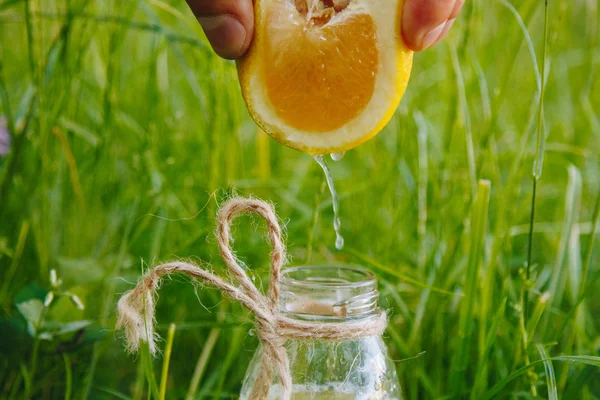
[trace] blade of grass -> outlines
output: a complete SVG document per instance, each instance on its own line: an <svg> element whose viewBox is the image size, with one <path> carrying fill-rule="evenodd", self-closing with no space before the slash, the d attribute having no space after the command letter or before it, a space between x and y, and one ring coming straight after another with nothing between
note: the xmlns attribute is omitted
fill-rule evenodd
<svg viewBox="0 0 600 400"><path fill-rule="evenodd" d="M131 397L126 396L126 395L115 390L111 388L103 387L94 387L95 390L109 395L116 398L123 400L132 400Z"/></svg>
<svg viewBox="0 0 600 400"><path fill-rule="evenodd" d="M472 198L475 198L478 188L476 164L472 127L466 92L464 79L458 55L456 49L453 45L450 45L450 53L453 67L455 73L458 90L459 106L462 113L465 133L465 139L468 167L470 181Z"/></svg>
<svg viewBox="0 0 600 400"><path fill-rule="evenodd" d="M542 315L545 310L548 303L551 298L550 292L545 292L539 296L538 300L532 314L527 322L526 331L526 338L533 338L537 327Z"/></svg>
<svg viewBox="0 0 600 400"><path fill-rule="evenodd" d="M484 121L487 124L490 120L492 116L491 102L487 79L485 73L482 68L476 52L473 46L470 46L468 49L469 58L470 58L475 72L477 77L480 91L481 105Z"/></svg>
<svg viewBox="0 0 600 400"><path fill-rule="evenodd" d="M26 365L23 361L19 365L19 369L22 377L23 377L25 393L29 393L31 390L32 381Z"/></svg>
<svg viewBox="0 0 600 400"><path fill-rule="evenodd" d="M147 313L146 295L143 299L143 311L145 335L147 341L143 340L140 343L140 349L139 351L141 360L149 387L148 398L160 399L159 390L155 377L153 363L153 357L150 350L150 346L148 341L153 340L149 332ZM141 276L144 276L144 261L141 259Z"/></svg>
<svg viewBox="0 0 600 400"><path fill-rule="evenodd" d="M497 336L500 323L503 319L507 301L507 297L505 297L493 318L485 340L485 347L481 358L478 363L477 373L470 398L474 400L479 398L481 392L481 388L487 381L487 366L491 351L496 341Z"/></svg>
<svg viewBox="0 0 600 400"><path fill-rule="evenodd" d="M22 223L17 243L8 271L4 272L2 289L0 291L0 299L4 308L8 312L11 300L7 294L18 266L19 266L28 235L30 225L28 220L26 220Z"/></svg>
<svg viewBox="0 0 600 400"><path fill-rule="evenodd" d="M581 256L582 252L580 241L581 234L577 220L578 220L581 206L581 191L579 189L575 212L576 217L571 230L569 238L567 254L568 277L569 293L569 300L570 304L574 304L577 300L579 293L579 289L582 279L582 260Z"/></svg>
<svg viewBox="0 0 600 400"><path fill-rule="evenodd" d="M531 202L530 229L528 239L527 261L524 288L523 302L522 307L525 321L528 321L528 311L529 303L528 298L530 288L533 241L533 235L535 220L536 195L538 182L541 177L544 158L545 137L544 126L544 96L546 83L545 80L548 46L548 0L544 1L544 26L543 49L542 66L541 77L537 76L540 93L540 98L538 106L538 124L537 129L536 152L532 176L532 193Z"/></svg>
<svg viewBox="0 0 600 400"><path fill-rule="evenodd" d="M160 386L159 399L164 400L166 395L166 391L168 376L169 366L173 345L174 337L176 329L176 325L173 323L171 323L168 331L166 344L161 375Z"/></svg>
<svg viewBox="0 0 600 400"><path fill-rule="evenodd" d="M559 331L561 337L567 327L575 320L579 330L585 331L585 321L579 322L583 317L584 307L583 303L586 297L586 282L593 251L593 246L598 225L600 213L600 192L596 199L592 219L592 226L585 253L583 265L580 278L578 290L574 304L565 319ZM559 387L562 392L565 389L568 378L568 370L564 369L561 373L559 379ZM569 333L566 342L566 348L570 350L572 348L575 338L577 329L572 328ZM595 279L593 279L590 286L593 286Z"/></svg>
<svg viewBox="0 0 600 400"><path fill-rule="evenodd" d="M549 400L558 400L558 395L557 390L556 379L552 362L546 350L543 345L538 343L536 346L541 357L544 361L544 365L546 374L547 387Z"/></svg>
<svg viewBox="0 0 600 400"><path fill-rule="evenodd" d="M581 207L581 194L582 180L580 171L571 164L568 168L568 181L565 196L564 216L562 230L558 248L557 257L552 274L549 290L553 297L552 302L555 306L561 304L567 278L564 267L565 261L569 246L570 239L573 233L574 225L577 223L579 211Z"/></svg>
<svg viewBox="0 0 600 400"><path fill-rule="evenodd" d="M211 329L207 339L204 345L201 353L198 359L187 391L186 400L192 400L194 399L204 372L221 331L222 330L216 327Z"/></svg>
<svg viewBox="0 0 600 400"><path fill-rule="evenodd" d="M67 163L73 192L81 209L85 209L85 201L83 191L80 180L79 175L76 158L74 156L68 140L58 127L55 127L52 132L58 139L63 151L64 158Z"/></svg>
<svg viewBox="0 0 600 400"><path fill-rule="evenodd" d="M544 16L543 51L541 70L540 99L539 103L537 140L536 141L536 155L533 170L534 179L541 179L544 159L546 137L544 115L544 97L547 80L546 72L548 57L548 25L549 13L548 0L545 0L544 5Z"/></svg>
<svg viewBox="0 0 600 400"><path fill-rule="evenodd" d="M36 76L37 76L35 67L36 61L34 46L33 27L31 9L31 5L29 1L24 1L23 3L25 16L27 36L27 44L28 54L30 79L35 82L37 81Z"/></svg>
<svg viewBox="0 0 600 400"><path fill-rule="evenodd" d="M65 353L67 352L63 353L63 359L65 366L65 394L64 399L66 400L70 400L72 391L72 380L73 382L72 373L72 368L70 359L67 353Z"/></svg>
<svg viewBox="0 0 600 400"><path fill-rule="evenodd" d="M480 400L488 400L494 398L497 394L501 392L504 387L513 380L525 373L535 366L543 363L547 361L560 361L578 363L590 365L600 368L600 357L590 356L559 356L548 359L541 359L524 366L515 371L495 384Z"/></svg>
<svg viewBox="0 0 600 400"><path fill-rule="evenodd" d="M592 257L593 249L595 238L597 232L600 219L600 191L596 198L592 219L592 230L591 230L585 252L585 256L581 275L581 279L578 291L578 296L580 299L583 295L585 289L587 276L588 275Z"/></svg>
<svg viewBox="0 0 600 400"><path fill-rule="evenodd" d="M228 373L234 360L238 353L242 341L241 339L242 335L246 333L246 331L241 329L234 329L230 341L231 345L229 346L228 351L224 358L223 362L221 364L221 369L218 381L216 390L212 398L218 399L222 394L225 380L229 374Z"/></svg>
<svg viewBox="0 0 600 400"><path fill-rule="evenodd" d="M465 297L462 299L457 334L458 347L451 366L451 392L457 395L463 392L465 381L465 374L468 362L468 355L471 342L472 327L475 319L475 303L477 295L477 283L480 273L484 251L491 183L480 179L471 217L471 236L469 256L464 287Z"/></svg>
<svg viewBox="0 0 600 400"><path fill-rule="evenodd" d="M523 33L528 49L530 55L533 63L533 67L535 75L537 86L541 94L542 86L542 77L544 73L540 74L536 55L534 45L528 30L521 16L515 7L511 3L506 0L498 0L501 4L507 8L514 16L519 26ZM540 96L541 99L544 96Z"/></svg>
<svg viewBox="0 0 600 400"><path fill-rule="evenodd" d="M136 375L133 386L132 392L132 397L134 400L138 400L142 399L145 387L145 376L144 367L142 363L137 363L136 371Z"/></svg>
<svg viewBox="0 0 600 400"><path fill-rule="evenodd" d="M5 67L3 61L2 53L0 53L0 104L2 108L6 121L6 127L9 133L14 136L16 132L16 128L15 126L17 122L13 117L13 114L10 105L9 95L5 85L6 85L4 74Z"/></svg>
<svg viewBox="0 0 600 400"><path fill-rule="evenodd" d="M427 194L428 172L427 143L428 130L425 118L421 112L417 110L414 114L414 119L417 126L418 160L419 167L417 192L418 206L418 217L417 228L419 244L418 255L418 269L422 274L425 270L425 266L427 254L426 242L427 226Z"/></svg>
<svg viewBox="0 0 600 400"><path fill-rule="evenodd" d="M420 347L421 343L421 335L420 335L422 323L426 314L426 310L431 291L430 289L424 289L421 293L415 310L415 314L413 322L411 326L408 342L409 349L417 351ZM432 267L429 272L427 280L427 284L430 285L435 281L438 270Z"/></svg>
<svg viewBox="0 0 600 400"><path fill-rule="evenodd" d="M141 362L143 366L145 375L149 386L149 395L151 398L158 399L160 398L158 386L155 379L153 366L152 357L149 346L147 342L142 341L140 344L140 354Z"/></svg>
<svg viewBox="0 0 600 400"><path fill-rule="evenodd" d="M529 354L529 350L531 343L527 328L528 322L526 319L523 307L527 293L530 288L528 285L524 285L520 293L519 301L520 307L518 307L518 327L520 332L521 342L521 347L517 347L515 351L514 361L515 365L519 365L524 357L525 366L531 364ZM536 382L537 378L530 370L528 372L531 396L538 397ZM529 282L522 274L521 278L526 284Z"/></svg>

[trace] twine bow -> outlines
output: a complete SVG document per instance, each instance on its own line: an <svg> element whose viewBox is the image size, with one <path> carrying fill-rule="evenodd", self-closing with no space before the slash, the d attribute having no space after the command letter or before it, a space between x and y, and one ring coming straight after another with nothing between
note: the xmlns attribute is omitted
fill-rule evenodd
<svg viewBox="0 0 600 400"><path fill-rule="evenodd" d="M186 262L177 261L158 265L143 276L134 289L125 293L118 302L118 317L117 326L125 329L127 347L130 352L137 352L140 340L148 343L151 353L155 354L157 350L156 344L158 337L154 330L155 293L163 276L177 273L181 273L215 287L232 299L240 302L254 314L256 319L256 331L263 348L260 370L250 396L252 400L266 400L276 373L280 385L279 396L281 400L290 400L292 392L292 381L285 343L287 339L317 339L332 340L351 339L368 336L380 335L385 330L387 323L386 313L382 312L368 320L336 322L324 322L303 321L291 318L277 312L281 272L286 256L286 248L282 241L280 226L273 207L268 203L256 199L234 198L227 201L218 212L216 233L221 256L229 270L231 277L238 284L233 284L199 266ZM231 226L234 218L246 213L256 213L266 220L269 239L272 247L270 271L270 283L267 296L263 295L255 286L239 263L231 248Z"/></svg>

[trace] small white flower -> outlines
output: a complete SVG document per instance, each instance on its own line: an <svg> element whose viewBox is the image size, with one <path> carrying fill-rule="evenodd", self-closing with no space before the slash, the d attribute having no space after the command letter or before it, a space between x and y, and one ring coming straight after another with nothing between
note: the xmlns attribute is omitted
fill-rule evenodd
<svg viewBox="0 0 600 400"><path fill-rule="evenodd" d="M79 310L84 310L85 308L85 307L83 303L76 294L71 294L70 297L71 300L74 304Z"/></svg>
<svg viewBox="0 0 600 400"><path fill-rule="evenodd" d="M548 291L547 291L543 293L542 294L539 299L540 303L544 303L544 304L548 302L548 301L551 297L551 293Z"/></svg>
<svg viewBox="0 0 600 400"><path fill-rule="evenodd" d="M45 307L49 307L52 302L54 298L54 292L50 291L51 292L48 292L46 296L44 301L44 305Z"/></svg>
<svg viewBox="0 0 600 400"><path fill-rule="evenodd" d="M54 287L58 286L58 281L57 274L55 269L51 269L50 272L50 283L52 287Z"/></svg>

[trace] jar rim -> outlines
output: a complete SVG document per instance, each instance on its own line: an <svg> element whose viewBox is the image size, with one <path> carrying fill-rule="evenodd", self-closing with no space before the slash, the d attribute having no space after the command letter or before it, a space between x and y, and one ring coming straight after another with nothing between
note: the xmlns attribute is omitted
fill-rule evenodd
<svg viewBox="0 0 600 400"><path fill-rule="evenodd" d="M292 317L309 320L336 321L370 317L379 310L378 303L379 295L376 276L369 270L355 264L334 264L332 265L323 265L299 266L288 268L282 271L281 284L281 291L278 304L281 311Z"/></svg>
<svg viewBox="0 0 600 400"><path fill-rule="evenodd" d="M282 270L281 283L287 286L321 288L334 288L338 289L351 288L358 288L368 286L377 285L377 278L371 271L359 265L353 264L345 264L341 265L335 264L327 265L307 265L290 267ZM354 275L357 280L340 279L336 280L326 277L329 275L333 276L335 272L347 274L345 275L350 276ZM300 279L293 276L300 272L308 272L313 271L315 273L307 274L309 278Z"/></svg>

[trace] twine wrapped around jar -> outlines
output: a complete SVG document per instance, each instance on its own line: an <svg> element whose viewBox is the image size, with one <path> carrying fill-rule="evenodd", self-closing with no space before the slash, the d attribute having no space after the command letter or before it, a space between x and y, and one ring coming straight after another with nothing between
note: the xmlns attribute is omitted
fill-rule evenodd
<svg viewBox="0 0 600 400"><path fill-rule="evenodd" d="M145 274L134 289L125 293L118 302L118 317L117 326L125 329L127 348L130 352L137 352L140 340L148 343L151 353L155 354L157 350L156 343L158 337L154 330L155 294L163 277L176 273L181 273L215 287L232 299L241 303L255 315L257 335L263 347L261 366L251 398L255 400L266 400L276 374L280 385L280 400L290 400L292 393L292 380L285 345L287 339L306 339L339 340L381 335L387 326L387 317L384 311L368 321L321 322L303 321L285 316L277 311L281 271L286 259L286 249L282 239L281 229L273 207L268 203L257 199L233 198L223 204L218 213L216 234L221 256L231 275L231 280L238 283L233 284L201 267L191 263L178 261L158 265ZM256 213L267 221L268 236L272 247L268 296L263 295L256 287L240 265L231 248L231 226L234 218L246 213Z"/></svg>

